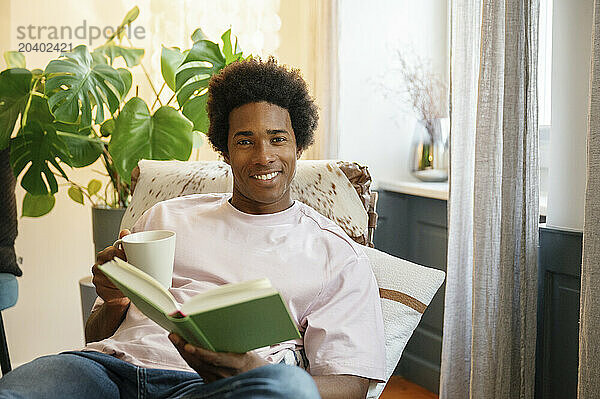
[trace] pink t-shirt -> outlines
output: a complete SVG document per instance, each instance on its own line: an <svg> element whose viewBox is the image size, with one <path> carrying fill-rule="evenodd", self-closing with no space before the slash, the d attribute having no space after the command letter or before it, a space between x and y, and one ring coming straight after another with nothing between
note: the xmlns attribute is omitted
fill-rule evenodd
<svg viewBox="0 0 600 399"><path fill-rule="evenodd" d="M303 338L255 350L269 362L289 361L289 354L304 349L308 362L307 369L312 375L349 374L382 381L385 376L385 362L383 324L378 288L367 258L360 245L351 240L336 224L305 204L295 201L292 207L274 214L254 215L243 213L229 203L230 194L196 194L160 202L147 211L136 223L132 231L168 229L177 233L172 287L170 291L178 302L182 303L199 292L224 284L267 277L283 297ZM113 336L105 340L88 344L84 349L104 352L143 367L192 371L167 338L168 333L131 305L123 322ZM103 302L98 299L96 307Z"/></svg>

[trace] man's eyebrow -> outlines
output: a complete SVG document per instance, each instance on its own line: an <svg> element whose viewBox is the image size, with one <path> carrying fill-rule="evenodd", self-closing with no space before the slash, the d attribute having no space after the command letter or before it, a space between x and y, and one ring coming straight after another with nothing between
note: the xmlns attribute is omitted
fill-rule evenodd
<svg viewBox="0 0 600 399"><path fill-rule="evenodd" d="M241 136L248 137L253 135L253 132L251 131L239 131L235 133L233 137Z"/></svg>
<svg viewBox="0 0 600 399"><path fill-rule="evenodd" d="M288 130L282 129L269 129L268 131L267 129L267 134L271 135L282 134L289 134ZM234 134L234 138L239 136L248 137L252 136L255 134L251 131L239 131L235 133Z"/></svg>
<svg viewBox="0 0 600 399"><path fill-rule="evenodd" d="M271 129L266 131L268 132L266 133L274 135L277 134L288 134L289 132L287 130L283 129Z"/></svg>

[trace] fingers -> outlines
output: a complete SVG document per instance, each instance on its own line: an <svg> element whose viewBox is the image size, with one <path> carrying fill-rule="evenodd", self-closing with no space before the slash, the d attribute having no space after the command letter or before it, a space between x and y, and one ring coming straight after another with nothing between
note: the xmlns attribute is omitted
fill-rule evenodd
<svg viewBox="0 0 600 399"><path fill-rule="evenodd" d="M92 268L92 275L93 273L92 282L96 289L97 294L106 302L117 300L121 300L125 298L125 296L99 268L97 263Z"/></svg>
<svg viewBox="0 0 600 399"><path fill-rule="evenodd" d="M102 264L111 260L115 257L118 257L126 261L126 256L124 251L122 249L113 247L114 246L109 246L97 254L96 259L96 264Z"/></svg>
<svg viewBox="0 0 600 399"><path fill-rule="evenodd" d="M92 275L93 273L92 283L95 285L97 294L106 302L110 301L119 300L126 298L122 293L102 272L98 267L98 266L107 262L117 257L127 261L125 253L122 249L109 246L97 254L95 263L92 268ZM121 238L132 233L126 229L120 231L119 236Z"/></svg>
<svg viewBox="0 0 600 399"><path fill-rule="evenodd" d="M180 337L176 334L172 333L169 334L169 338L187 364L199 374L204 379L209 380L213 377L215 377L213 373L207 370L207 365L203 363L200 359L196 358L193 353L193 348L188 344ZM186 351L186 345L188 346Z"/></svg>
<svg viewBox="0 0 600 399"><path fill-rule="evenodd" d="M235 368L236 354L228 353L220 353L201 348L188 343L178 335L173 333L169 335L169 337L176 347L185 353L200 359L204 362L217 367L222 367Z"/></svg>
<svg viewBox="0 0 600 399"><path fill-rule="evenodd" d="M92 272L93 276L92 281L96 287L102 286L108 288L116 288L107 276L99 269L98 265L94 265L92 268Z"/></svg>
<svg viewBox="0 0 600 399"><path fill-rule="evenodd" d="M188 343L177 334L171 333L169 338L183 358L195 371L207 381L211 382L221 378L229 377L239 373L234 364L238 362L235 357L239 354L222 353L218 353L194 346Z"/></svg>

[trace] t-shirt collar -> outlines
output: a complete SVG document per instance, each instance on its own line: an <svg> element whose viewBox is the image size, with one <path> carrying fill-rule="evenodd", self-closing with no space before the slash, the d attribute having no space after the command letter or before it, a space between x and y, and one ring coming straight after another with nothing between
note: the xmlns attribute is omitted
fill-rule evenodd
<svg viewBox="0 0 600 399"><path fill-rule="evenodd" d="M297 200L293 200L292 205L285 210L273 213L265 214L250 214L239 210L232 205L230 201L232 194L230 194L224 197L223 206L226 212L240 220L242 220L252 224L261 224L265 225L282 223L287 221L294 217L300 211L300 206Z"/></svg>

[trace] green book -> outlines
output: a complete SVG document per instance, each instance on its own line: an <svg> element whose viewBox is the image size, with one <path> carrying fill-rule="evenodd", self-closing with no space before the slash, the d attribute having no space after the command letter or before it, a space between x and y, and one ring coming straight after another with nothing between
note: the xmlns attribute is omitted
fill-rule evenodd
<svg viewBox="0 0 600 399"><path fill-rule="evenodd" d="M266 278L244 282L227 284L198 294L182 304L178 304L172 294L155 279L134 266L118 258L99 266L100 270L147 316L168 331L177 333L190 343L214 351L243 353L258 348L301 337L281 296Z"/></svg>

